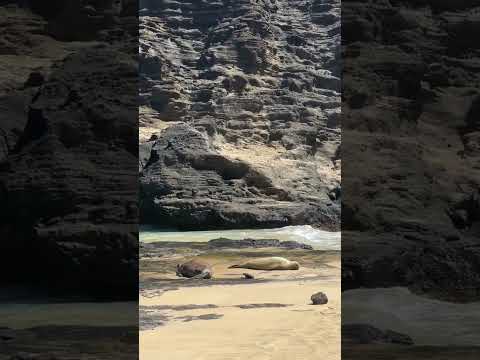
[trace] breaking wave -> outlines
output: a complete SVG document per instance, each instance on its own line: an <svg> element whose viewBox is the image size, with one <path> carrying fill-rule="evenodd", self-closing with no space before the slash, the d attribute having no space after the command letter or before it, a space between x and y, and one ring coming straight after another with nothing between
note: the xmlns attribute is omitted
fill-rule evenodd
<svg viewBox="0 0 480 360"><path fill-rule="evenodd" d="M223 237L235 240L248 238L263 239L277 239L283 241L292 240L311 245L315 248L321 250L340 250L341 246L341 239L340 232L330 232L317 229L307 225L301 226L289 226L281 228L271 229L253 229L231 230L188 231L162 230L149 227L142 227L140 233L140 241L145 242L171 241L192 242L205 242L216 238Z"/></svg>

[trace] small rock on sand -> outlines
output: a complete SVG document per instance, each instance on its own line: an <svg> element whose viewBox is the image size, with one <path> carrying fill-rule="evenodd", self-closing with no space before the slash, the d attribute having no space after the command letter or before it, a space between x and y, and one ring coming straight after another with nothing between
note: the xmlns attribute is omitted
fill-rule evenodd
<svg viewBox="0 0 480 360"><path fill-rule="evenodd" d="M311 300L313 305L320 305L327 304L328 302L328 297L323 292L320 292L316 293L311 296Z"/></svg>

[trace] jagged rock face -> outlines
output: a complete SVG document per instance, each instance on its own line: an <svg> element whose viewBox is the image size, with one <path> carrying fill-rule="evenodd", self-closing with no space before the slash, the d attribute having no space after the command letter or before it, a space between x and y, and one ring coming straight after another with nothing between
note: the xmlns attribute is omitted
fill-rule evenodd
<svg viewBox="0 0 480 360"><path fill-rule="evenodd" d="M480 134L478 124L480 84L480 49L474 35L480 26L478 1L419 1L394 0L373 2L345 1L342 10L344 52L343 127L343 180L342 239L345 287L408 285L421 292L456 300L478 299L480 260L480 253L475 243L480 231L479 195L480 183L478 138Z"/></svg>
<svg viewBox="0 0 480 360"><path fill-rule="evenodd" d="M111 32L107 28L105 34L111 43L61 43L49 37L45 21L25 10L12 8L4 11L10 13L9 32L12 47L8 53L16 81L12 80L0 96L0 104L8 110L9 121L0 123L2 130L8 134L8 148L0 162L0 260L4 281L32 281L66 290L89 292L110 297L137 297L138 271L138 223L137 213L138 193L137 158L138 150L137 113L138 75L136 37L128 37L132 30L127 19ZM26 47L14 46L14 36L28 38L44 51L40 60ZM29 26L42 25L26 33L15 31L16 19L19 26L26 21Z"/></svg>
<svg viewBox="0 0 480 360"><path fill-rule="evenodd" d="M340 60L339 56L340 1L252 1L210 1L141 1L140 69L141 73L140 100L140 141L141 213L142 221L168 226L174 225L190 228L272 226L309 223L332 229L339 228L340 170L339 150L340 138Z"/></svg>

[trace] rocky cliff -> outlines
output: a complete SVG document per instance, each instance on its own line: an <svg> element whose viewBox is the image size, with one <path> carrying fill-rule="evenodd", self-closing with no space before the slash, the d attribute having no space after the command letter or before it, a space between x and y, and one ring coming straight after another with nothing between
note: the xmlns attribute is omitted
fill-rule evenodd
<svg viewBox="0 0 480 360"><path fill-rule="evenodd" d="M342 7L342 33L344 64L344 83L342 112L343 130L343 175L342 248L344 288L407 285L419 292L455 301L478 300L480 279L480 249L478 245L480 226L480 153L479 149L480 48L475 36L480 28L480 9L478 1L432 1L386 0L382 1L344 1Z"/></svg>
<svg viewBox="0 0 480 360"><path fill-rule="evenodd" d="M19 281L33 282L45 288L100 294L109 297L136 297L138 277L137 174L137 151L138 143L137 120L138 67L136 62L138 26L136 12L115 14L99 3L81 7L79 1L49 2L29 1L21 7L12 2L0 7L2 35L0 46L0 105L1 109L0 140L0 259L2 270L2 282ZM89 28L86 34L81 28Z"/></svg>
<svg viewBox="0 0 480 360"><path fill-rule="evenodd" d="M256 0L153 1L141 0L140 5L140 103L140 200L141 222L192 229L213 228L270 227L297 224L311 224L328 229L339 229L341 187L340 182L340 0L297 1L279 0Z"/></svg>

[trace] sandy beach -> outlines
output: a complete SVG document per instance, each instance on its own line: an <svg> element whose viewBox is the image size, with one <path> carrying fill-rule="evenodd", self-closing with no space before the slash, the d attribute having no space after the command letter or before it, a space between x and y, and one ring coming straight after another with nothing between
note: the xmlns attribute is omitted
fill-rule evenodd
<svg viewBox="0 0 480 360"><path fill-rule="evenodd" d="M140 328L140 360L150 360L162 358L176 360L188 359L201 360L216 360L253 358L257 360L308 359L320 359L335 360L340 358L340 253L336 251L264 249L205 250L198 244L191 248L187 243L173 249L166 245L161 247L161 252L141 257ZM227 267L244 259L262 256L280 256L299 261L301 266L299 270L273 271L231 269ZM175 265L194 257L213 265L214 278L209 280L196 280L177 278L174 271ZM324 305L311 305L310 296L320 290L328 296L329 302ZM244 271L254 276L253 280L242 279Z"/></svg>

